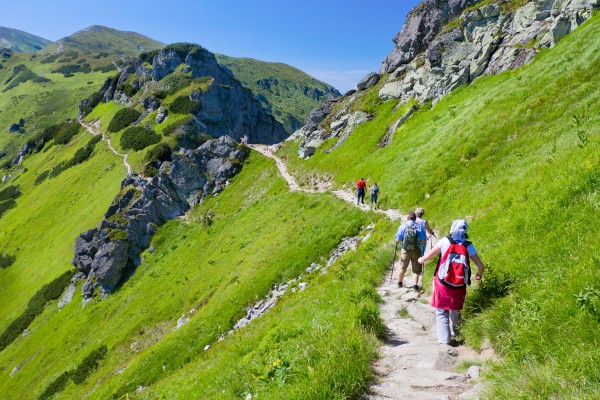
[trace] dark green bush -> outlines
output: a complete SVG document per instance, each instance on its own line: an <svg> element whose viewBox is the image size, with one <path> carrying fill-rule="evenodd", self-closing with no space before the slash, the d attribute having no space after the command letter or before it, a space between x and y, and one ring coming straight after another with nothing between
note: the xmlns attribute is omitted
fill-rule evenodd
<svg viewBox="0 0 600 400"><path fill-rule="evenodd" d="M11 199L15 199L19 197L21 193L17 186L13 186L11 185L0 191L0 201L3 201Z"/></svg>
<svg viewBox="0 0 600 400"><path fill-rule="evenodd" d="M54 73L59 73L65 75L72 74L76 72L84 72L84 67L83 65L75 64L69 64L58 67L50 72ZM89 70L89 66L88 64L88 68Z"/></svg>
<svg viewBox="0 0 600 400"><path fill-rule="evenodd" d="M157 161L162 162L167 161L171 161L172 150L170 146L165 143L161 143L149 149L146 155L145 160L147 162Z"/></svg>
<svg viewBox="0 0 600 400"><path fill-rule="evenodd" d="M14 208L16 205L16 201L13 199L8 199L10 200L0 201L0 217L7 211L10 209Z"/></svg>
<svg viewBox="0 0 600 400"><path fill-rule="evenodd" d="M131 97L135 95L137 92L137 91L131 84L125 83L118 86L117 87L117 91L122 91L127 97Z"/></svg>
<svg viewBox="0 0 600 400"><path fill-rule="evenodd" d="M151 145L159 142L161 138L153 130L145 128L139 127L130 127L125 130L122 135L120 141L121 147L124 149L132 149L138 151L143 149Z"/></svg>
<svg viewBox="0 0 600 400"><path fill-rule="evenodd" d="M55 394L60 392L64 389L68 382L71 377L71 371L65 371L47 386L45 390L39 397L40 400L52 399Z"/></svg>
<svg viewBox="0 0 600 400"><path fill-rule="evenodd" d="M196 49L201 48L200 46L196 44L188 43L180 42L182 43L176 43L169 45L164 49L167 50L174 50L179 57L183 60L185 59L188 54L189 53Z"/></svg>
<svg viewBox="0 0 600 400"><path fill-rule="evenodd" d="M11 83L7 87L2 90L3 93L17 86L22 83L24 83L37 77L37 75L33 72L23 65L19 65L13 68L13 72L9 78L5 82L5 84Z"/></svg>
<svg viewBox="0 0 600 400"><path fill-rule="evenodd" d="M39 83L51 82L51 80L47 78L39 76L37 76L31 80L34 82Z"/></svg>
<svg viewBox="0 0 600 400"><path fill-rule="evenodd" d="M10 324L0 336L0 352L18 337L43 310L46 304L50 301L58 299L74 274L74 271L67 271L51 282L43 286L29 301L26 310Z"/></svg>
<svg viewBox="0 0 600 400"><path fill-rule="evenodd" d="M183 126L187 126L193 124L194 120L193 116L188 116L184 118L184 119L174 123L167 125L163 130L163 135L168 136L169 136L176 132L177 129Z"/></svg>
<svg viewBox="0 0 600 400"><path fill-rule="evenodd" d="M54 136L54 144L65 144L69 143L72 138L79 132L81 127L78 123L74 122L63 122L58 130Z"/></svg>
<svg viewBox="0 0 600 400"><path fill-rule="evenodd" d="M117 132L133 123L140 117L141 113L133 109L129 108L126 108L119 110L111 120L108 126L107 130L110 132Z"/></svg>
<svg viewBox="0 0 600 400"><path fill-rule="evenodd" d="M89 97L80 103L80 107L79 105L80 110L84 116L89 114L100 102L102 100L102 96L99 92L95 92Z"/></svg>
<svg viewBox="0 0 600 400"><path fill-rule="evenodd" d="M61 55L59 54L54 54L56 55L51 55L41 60L40 59L40 63L44 64L51 63L57 60Z"/></svg>
<svg viewBox="0 0 600 400"><path fill-rule="evenodd" d="M200 109L200 102L192 100L187 96L179 96L172 101L168 109L173 113L178 114L193 114L197 113Z"/></svg>
<svg viewBox="0 0 600 400"><path fill-rule="evenodd" d="M93 70L94 71L99 71L105 73L117 70L116 66L111 63L108 64L104 66L95 67Z"/></svg>
<svg viewBox="0 0 600 400"><path fill-rule="evenodd" d="M16 257L12 255L0 253L0 268L7 268L9 267L13 264L16 259Z"/></svg>
<svg viewBox="0 0 600 400"><path fill-rule="evenodd" d="M71 378L75 384L80 384L84 382L94 370L96 370L101 360L105 358L107 351L107 345L103 345L98 348L92 351L89 355L85 357L79 365L72 371Z"/></svg>
<svg viewBox="0 0 600 400"><path fill-rule="evenodd" d="M141 62L147 62L151 64L152 64L154 56L156 56L159 52L161 50L154 50L152 51L145 52L141 53L138 57L143 61Z"/></svg>
<svg viewBox="0 0 600 400"><path fill-rule="evenodd" d="M36 185L39 184L45 180L48 176L50 172L50 170L47 170L41 173L36 177L35 182Z"/></svg>

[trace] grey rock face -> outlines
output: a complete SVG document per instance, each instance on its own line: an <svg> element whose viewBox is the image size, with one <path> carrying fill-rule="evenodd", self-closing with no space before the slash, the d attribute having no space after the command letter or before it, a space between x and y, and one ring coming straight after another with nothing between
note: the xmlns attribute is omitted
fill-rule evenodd
<svg viewBox="0 0 600 400"><path fill-rule="evenodd" d="M193 125L197 135L206 134L216 137L227 135L238 140L247 134L251 143L260 143L271 144L281 142L289 136L284 127L263 107L250 90L246 89L219 64L213 54L198 45L185 54L168 48L162 50L153 58L151 68L140 59L133 59L115 79L108 80L99 92L103 102L114 101L125 106L133 106L133 100L126 95L122 85L129 84L140 93L152 92L153 88L165 89L163 78L175 72L182 64L184 72L191 73L192 78L210 78L207 90L191 92L190 99L196 101L200 104L199 110L193 114L195 121ZM158 99L149 97L142 100L142 105L145 110L144 117L150 112L165 108ZM158 124L163 121L166 115L164 111L156 116ZM92 101L88 99L82 102L83 107Z"/></svg>
<svg viewBox="0 0 600 400"><path fill-rule="evenodd" d="M113 201L106 213L100 227L82 233L76 240L74 257L72 262L85 277L86 281L82 288L84 300L92 298L95 289L99 288L103 297L108 296L122 279L125 270L140 264L139 254L149 246L151 238L158 226L169 220L183 215L190 207L191 199L195 202L210 194L216 195L226 186L227 180L239 172L242 164L248 155L232 138L225 136L218 139L210 140L195 150L184 150L172 155L172 160L161 164L158 174L149 181L135 174L131 174L121 183L121 192Z"/></svg>
<svg viewBox="0 0 600 400"><path fill-rule="evenodd" d="M379 81L380 77L381 76L377 73L373 73L375 72L369 74L359 81L357 85L357 89L360 90L364 90L369 88L375 85Z"/></svg>
<svg viewBox="0 0 600 400"><path fill-rule="evenodd" d="M424 36L411 30L411 26L422 24L423 20L411 21L415 18L423 18L428 13L412 11L401 34L402 39L397 43L404 43L408 50L401 52L397 47L382 65L382 70L393 72L378 94L383 100L400 99L404 102L414 98L422 102L429 100L437 101L460 85L468 84L483 74L496 73L520 67L530 62L540 49L554 46L562 38L590 17L594 11L600 8L598 0L534 0L513 11L505 8L502 1L496 4L487 4L463 13L456 28L432 38L419 55L411 50L417 49L408 38ZM438 13L426 8L433 19L430 24L441 19L432 14ZM414 33L402 36L405 30ZM391 59L400 61L391 63Z"/></svg>
<svg viewBox="0 0 600 400"><path fill-rule="evenodd" d="M388 73L393 71L401 65L412 61L416 55L424 51L436 36L447 23L459 15L466 8L477 3L479 0L426 0L416 7L410 12L402 29L393 40L396 45L395 49L386 57L382 63L380 70L381 73Z"/></svg>

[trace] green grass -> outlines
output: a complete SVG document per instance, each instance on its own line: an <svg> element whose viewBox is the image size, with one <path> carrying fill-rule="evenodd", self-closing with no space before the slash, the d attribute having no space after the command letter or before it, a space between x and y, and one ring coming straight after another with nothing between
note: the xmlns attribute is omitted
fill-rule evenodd
<svg viewBox="0 0 600 400"><path fill-rule="evenodd" d="M154 251L143 253L144 262L124 285L105 301L95 302L82 309L79 289L72 303L57 313L54 301L32 324L29 335L18 339L0 354L0 392L5 393L24 393L20 388L34 387L24 398L36 398L54 382L64 389L60 397L71 398L87 394L92 398L105 398L115 393L131 395L140 384L161 388L166 377L175 382L190 377L181 371L192 371L197 363L234 365L240 350L238 340L246 336L243 330L227 339L227 350L215 354L203 351L204 345L216 342L220 334L227 332L245 312L244 308L264 296L273 285L298 277L310 263L324 260L344 235L356 234L368 216L328 195L312 195L290 192L271 161L254 153L231 186L217 197L210 198L190 215L190 222L172 221L163 226L153 240ZM266 323L271 333L265 337L261 328L253 328L250 342L242 343L243 350L262 342L263 347L243 365L246 379L255 379L256 363L269 363L279 342L289 336L286 352L290 354L301 342L311 346L315 352L298 354L298 360L289 359L295 368L314 371L300 378L291 373L286 379L300 382L317 399L324 393L356 395L365 389L370 377L368 362L374 355L375 343L367 325L359 323L358 315L372 309L373 301L369 296L350 296L351 292L376 282L385 265L368 255L379 252L378 238L329 269L330 273L309 278L310 290L284 297L275 311L250 325L259 327ZM103 345L107 345L107 356L85 382L78 384L58 377L81 364L84 357ZM262 371L264 383L254 382L256 389L270 393L280 392L280 372ZM331 351L328 334L300 334L315 324L321 325L322 332L345 336L337 349ZM312 388L315 379L325 380L324 371L340 375L339 383ZM299 325L281 336L275 325L281 317ZM214 383L210 387L198 386L191 391L201 396L221 390ZM176 331L172 331L177 319L196 310L188 324ZM52 238L65 244L64 256L71 257L74 238ZM31 157L29 169L44 164L38 160L50 152ZM12 360L19 360L22 369L10 379ZM244 384L237 380L227 390L231 393L242 390ZM208 211L214 215L209 226L203 222ZM346 317L332 322L344 309L348 310ZM60 175L55 181L77 171L73 168ZM3 307L18 309L18 300ZM26 282L33 290L38 284L34 279ZM23 271L12 266L6 270L17 274ZM31 199L20 198L23 210ZM42 246L49 238L39 238L38 245ZM98 379L106 383L95 389ZM69 232L78 232L84 229L70 228ZM53 362L61 356L65 363ZM25 197L30 188L25 185Z"/></svg>
<svg viewBox="0 0 600 400"><path fill-rule="evenodd" d="M391 102L380 105L375 119L360 126L344 145L329 154L318 151L314 157L306 161L296 158L297 143L287 143L282 153L298 176L332 174L335 186L352 185L362 176L378 182L381 189L381 205L407 210L420 205L427 210L426 217L438 231L446 232L452 219L466 216L471 223L471 236L484 261L490 268L480 288L468 296L466 312L468 319L463 331L469 343L476 346L490 340L503 359L488 377L491 389L485 398L597 398L600 394L598 373L600 332L596 298L600 288L595 232L600 229L598 192L600 152L600 86L597 72L600 68L600 43L594 40L600 33L600 17L596 16L554 48L542 52L530 66L495 76L486 76L444 98L434 108L424 107L395 132L393 143L380 150L376 142L402 111L393 114Z"/></svg>
<svg viewBox="0 0 600 400"><path fill-rule="evenodd" d="M272 113L277 120L283 124L287 131L291 133L303 125L310 111L318 107L325 98L326 94L331 93L339 95L336 89L287 64L261 61L250 58L238 58L215 54L219 63L228 68L244 85L252 90L255 94L259 94L268 100L272 108Z"/></svg>
<svg viewBox="0 0 600 400"><path fill-rule="evenodd" d="M0 72L0 151L7 153L7 158L14 157L25 142L34 136L45 127L76 117L79 111L78 106L80 101L100 89L106 78L110 77L114 72L107 73L93 70L98 67L110 64L110 58L106 57L97 58L82 53L78 57L83 57L86 63L90 64L92 71L88 73L77 72L71 77L66 77L60 73L52 73L51 71L73 61L65 61L63 57L58 57L49 63L42 63L43 55L30 59L31 54L16 54L2 63L3 68ZM31 73L49 80L40 82L29 80L9 89L13 82L5 83L8 78L13 74L13 68L23 64ZM23 134L17 133L8 133L8 128L13 124L18 122L22 117L25 121Z"/></svg>

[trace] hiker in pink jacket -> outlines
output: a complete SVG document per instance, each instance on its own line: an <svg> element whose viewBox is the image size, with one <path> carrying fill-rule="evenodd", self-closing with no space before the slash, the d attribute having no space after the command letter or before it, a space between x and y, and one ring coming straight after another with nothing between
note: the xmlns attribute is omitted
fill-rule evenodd
<svg viewBox="0 0 600 400"><path fill-rule="evenodd" d="M463 306L467 290L466 286L470 283L470 263L469 259L474 261L478 268L475 279L480 280L485 268L472 243L467 240L468 223L464 220L455 220L452 225L449 236L443 238L423 256L418 259L418 263L423 263L440 253L440 259L437 265L433 280L433 293L431 305L436 308L436 317L437 335L439 343L454 346L458 344L455 339L460 318L460 311Z"/></svg>

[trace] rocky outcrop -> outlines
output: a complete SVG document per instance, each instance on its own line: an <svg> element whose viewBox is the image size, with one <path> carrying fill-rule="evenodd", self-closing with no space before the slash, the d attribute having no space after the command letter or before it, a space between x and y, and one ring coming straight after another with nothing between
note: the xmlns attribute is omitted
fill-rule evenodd
<svg viewBox="0 0 600 400"><path fill-rule="evenodd" d="M131 174L125 178L121 185L121 191L113 201L99 227L82 233L76 240L74 257L72 262L85 277L85 282L82 289L84 301L91 299L97 287L104 298L122 281L125 271L140 264L139 254L149 246L151 238L158 226L169 220L183 215L188 209L208 195L216 195L222 191L230 178L239 172L248 153L244 148L240 148L232 138L224 136L220 138L208 141L195 150L182 150L177 154L173 154L170 162L162 162L158 174L148 181L136 174Z"/></svg>
<svg viewBox="0 0 600 400"><path fill-rule="evenodd" d="M377 84L379 98L384 101L395 100L400 105L416 100L420 103L430 101L434 104L457 87L468 84L483 74L493 74L523 66L530 62L541 49L552 47L561 39L591 17L594 12L600 8L600 0L532 0L517 8L513 0L499 0L492 2L477 0L426 0L410 12L402 29L394 39L396 47L383 61L380 69L381 77L374 73L368 75L357 84L357 92L350 91L344 98L326 104L312 113L305 125L289 137L300 141L299 156L303 158L312 156L325 140L334 137L341 138L325 152L336 149L353 131L346 129L347 123L356 112L356 101ZM391 125L378 144L383 147L391 142L394 131L414 112L414 108ZM336 111L332 111L332 104L337 104Z"/></svg>
<svg viewBox="0 0 600 400"><path fill-rule="evenodd" d="M400 65L405 64L413 60L415 56L426 50L429 45L440 32L445 25L458 16L468 7L477 3L482 0L425 0L410 12L402 29L393 40L396 45L394 49L383 61L380 70L381 73L389 73L397 69Z"/></svg>
<svg viewBox="0 0 600 400"><path fill-rule="evenodd" d="M149 95L162 89L170 89L170 84L166 78L173 74L186 74L193 80L206 80L206 87L195 89L188 98L200 105L193 114L198 135L207 134L214 137L228 135L238 140L247 134L251 143L260 143L271 144L283 141L288 135L285 129L261 104L250 90L246 88L220 65L213 54L200 46L183 44L165 48L153 56L151 63L145 62L140 58L132 60L116 77L106 83L98 95L105 102L114 101L121 105L132 107L138 103L146 109L143 118L150 112L167 107L156 98ZM91 101L88 99L82 103L82 108Z"/></svg>
<svg viewBox="0 0 600 400"><path fill-rule="evenodd" d="M460 85L468 84L483 74L497 73L523 66L530 62L540 49L551 47L586 20L600 7L599 0L533 0L518 8L512 10L510 0L500 0L496 3L489 3L466 11L452 23L453 28L445 27L445 32L438 27L437 21L444 20L436 16L439 9L430 7L435 1L424 3L409 14L405 27L396 38L397 47L382 63L382 71L392 73L378 93L383 100L400 99L404 102L414 98L422 102L430 100L437 101ZM427 46L418 51L414 39L420 37L426 38ZM457 16L456 12L470 3L463 2L448 15ZM422 24L425 16L431 14L430 24ZM430 25L437 29L424 29ZM434 31L434 37L429 38Z"/></svg>
<svg viewBox="0 0 600 400"><path fill-rule="evenodd" d="M374 73L370 73L362 79L357 83L357 89L360 90L365 90L375 85L379 81L380 77L381 76L377 73L372 72Z"/></svg>

